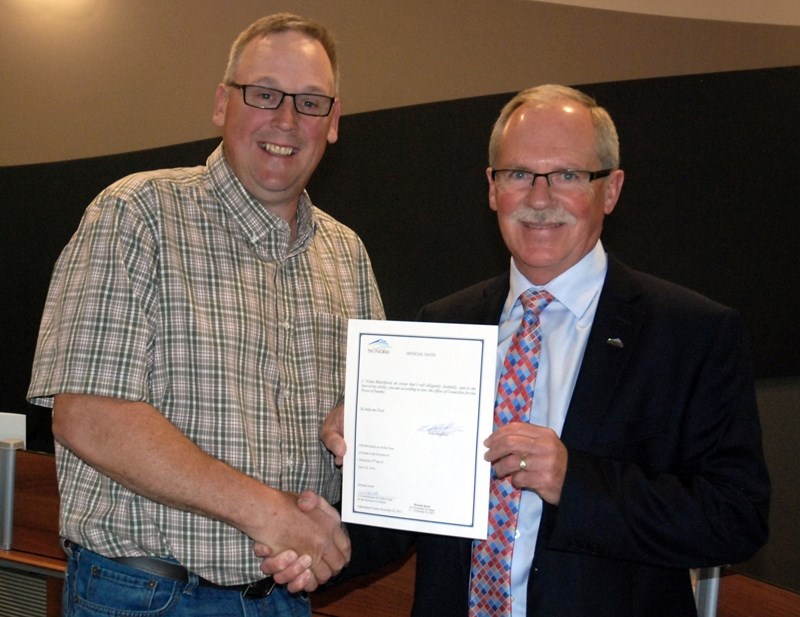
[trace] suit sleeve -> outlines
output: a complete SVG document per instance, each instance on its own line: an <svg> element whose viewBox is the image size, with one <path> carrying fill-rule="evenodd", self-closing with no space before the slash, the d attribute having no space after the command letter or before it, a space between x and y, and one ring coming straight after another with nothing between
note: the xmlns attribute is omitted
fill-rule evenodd
<svg viewBox="0 0 800 617"><path fill-rule="evenodd" d="M662 567L705 567L745 561L766 541L770 484L764 459L749 354L739 313L726 309L697 325L698 331L658 338L645 326L643 335L655 340L641 356L633 356L616 387L611 411L604 415L590 441L576 446L568 443L569 463L559 507L546 505L539 540L546 550L566 551L634 561ZM661 347L664 340L678 341Z"/></svg>
<svg viewBox="0 0 800 617"><path fill-rule="evenodd" d="M406 556L414 545L416 538L415 533L390 529L347 523L346 528L351 539L352 549L351 559L337 583L370 573L384 566L397 561Z"/></svg>

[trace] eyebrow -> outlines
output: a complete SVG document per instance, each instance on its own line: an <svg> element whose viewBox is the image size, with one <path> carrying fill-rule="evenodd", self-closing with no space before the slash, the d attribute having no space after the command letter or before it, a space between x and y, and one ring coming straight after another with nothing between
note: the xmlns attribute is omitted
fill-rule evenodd
<svg viewBox="0 0 800 617"><path fill-rule="evenodd" d="M501 165L493 166L494 169L510 169L534 173L548 173L552 171L579 170L587 169L589 168L576 164L556 165L545 171L539 172L532 169L526 165L510 164L508 165Z"/></svg>
<svg viewBox="0 0 800 617"><path fill-rule="evenodd" d="M252 81L246 82L237 82L240 83L245 83L245 85L255 85L284 91L282 86L276 83L274 79L270 77L261 77ZM326 96L336 96L327 94L327 92L325 88L315 85L307 85L296 93L320 94Z"/></svg>

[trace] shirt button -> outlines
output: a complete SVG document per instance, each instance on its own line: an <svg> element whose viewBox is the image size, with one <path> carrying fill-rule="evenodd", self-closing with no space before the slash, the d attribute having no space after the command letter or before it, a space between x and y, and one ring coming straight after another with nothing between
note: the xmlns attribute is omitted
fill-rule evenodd
<svg viewBox="0 0 800 617"><path fill-rule="evenodd" d="M515 539L518 539L520 537L521 533L518 528L516 531L515 529Z"/></svg>
<svg viewBox="0 0 800 617"><path fill-rule="evenodd" d="M282 323L281 326L284 330L289 330L291 327L291 323L287 321L286 321Z"/></svg>

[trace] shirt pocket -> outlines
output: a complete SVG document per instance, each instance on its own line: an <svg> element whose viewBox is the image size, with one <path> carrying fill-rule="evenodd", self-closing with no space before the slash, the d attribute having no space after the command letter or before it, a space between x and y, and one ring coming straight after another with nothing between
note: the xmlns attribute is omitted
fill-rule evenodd
<svg viewBox="0 0 800 617"><path fill-rule="evenodd" d="M317 374L318 386L321 396L330 400L331 407L340 401L344 395L344 387L346 360L348 318L341 315L321 312L316 312L313 326L314 334L315 358L317 364Z"/></svg>

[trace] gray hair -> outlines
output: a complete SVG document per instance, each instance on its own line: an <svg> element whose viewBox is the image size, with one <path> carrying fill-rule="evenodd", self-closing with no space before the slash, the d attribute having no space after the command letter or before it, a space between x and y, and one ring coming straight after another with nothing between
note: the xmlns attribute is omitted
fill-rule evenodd
<svg viewBox="0 0 800 617"><path fill-rule="evenodd" d="M509 101L503 108L492 130L489 145L489 165L493 167L497 157L502 133L510 117L514 111L523 105L530 104L536 105L556 100L568 100L576 102L589 110L597 133L596 152L604 168L617 169L620 161L619 148L619 140L616 128L608 112L596 103L595 99L574 88L560 85L548 84L526 89L520 92Z"/></svg>

